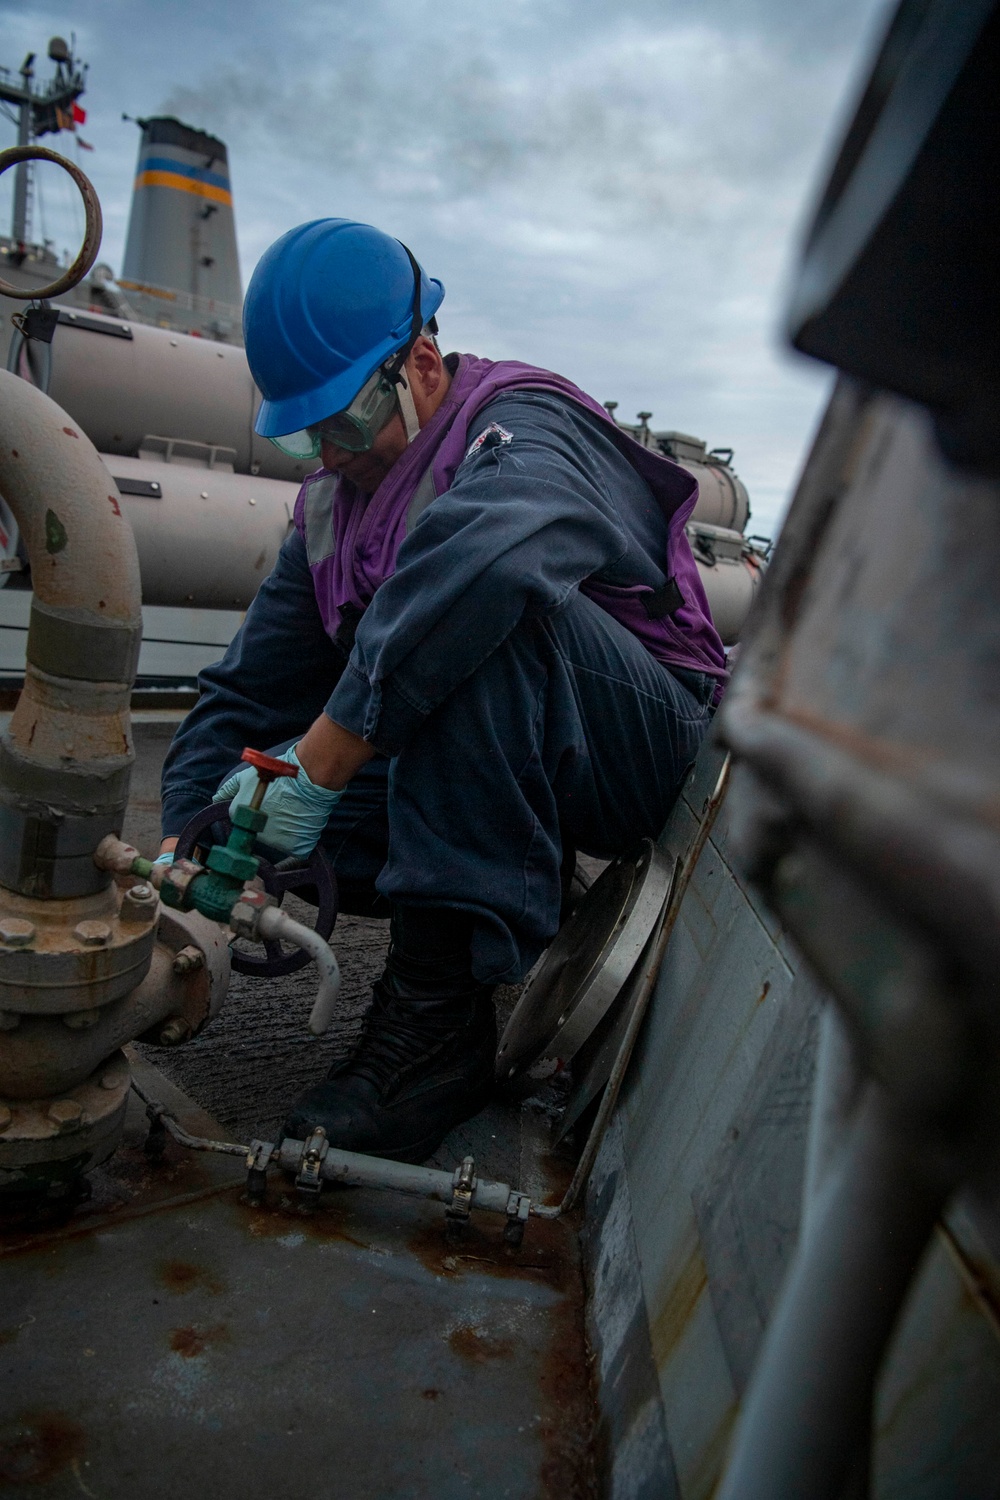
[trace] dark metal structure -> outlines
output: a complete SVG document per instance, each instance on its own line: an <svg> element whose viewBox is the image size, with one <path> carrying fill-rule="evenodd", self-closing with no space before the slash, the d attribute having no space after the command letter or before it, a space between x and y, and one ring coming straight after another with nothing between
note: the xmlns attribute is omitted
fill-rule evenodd
<svg viewBox="0 0 1000 1500"><path fill-rule="evenodd" d="M937 1218L957 1193L994 1256L1000 1248L1000 1024L996 980L1000 941L998 618L1000 563L996 444L998 354L996 209L983 210L978 184L995 180L998 164L995 100L1000 20L995 4L904 0L893 21L809 237L791 309L794 342L844 371L796 496L743 659L723 709L721 734L735 758L734 803L746 865L837 1006L821 1049L813 1137L825 1120L822 1160L809 1185L800 1242L748 1391L723 1498L837 1496L851 1479L864 1487L875 1381L890 1333Z"/></svg>

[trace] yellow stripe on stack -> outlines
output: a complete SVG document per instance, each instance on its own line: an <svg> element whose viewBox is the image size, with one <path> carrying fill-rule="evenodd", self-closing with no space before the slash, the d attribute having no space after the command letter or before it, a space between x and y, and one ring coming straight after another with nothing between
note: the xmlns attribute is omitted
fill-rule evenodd
<svg viewBox="0 0 1000 1500"><path fill-rule="evenodd" d="M231 190L210 184L176 173L159 170L139 172L135 182L135 189L147 186L166 187L186 192L214 202L230 206L233 204Z"/></svg>

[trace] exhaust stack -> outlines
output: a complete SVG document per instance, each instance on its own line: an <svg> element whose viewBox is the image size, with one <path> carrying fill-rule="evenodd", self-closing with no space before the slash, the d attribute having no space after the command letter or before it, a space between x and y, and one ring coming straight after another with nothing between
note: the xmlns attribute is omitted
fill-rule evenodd
<svg viewBox="0 0 1000 1500"><path fill-rule="evenodd" d="M242 296L227 148L218 138L188 126L169 116L139 120L142 133L120 285L128 291L130 303L141 318L185 332L196 332L224 341L241 342L240 324Z"/></svg>

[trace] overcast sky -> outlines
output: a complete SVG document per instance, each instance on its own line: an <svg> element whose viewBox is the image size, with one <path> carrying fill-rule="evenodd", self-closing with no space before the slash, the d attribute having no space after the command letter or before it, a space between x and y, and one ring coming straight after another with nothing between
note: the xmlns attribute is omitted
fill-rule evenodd
<svg viewBox="0 0 1000 1500"><path fill-rule="evenodd" d="M139 131L120 116L172 113L228 143L244 283L265 247L292 224L324 214L365 219L401 237L448 292L440 317L444 345L498 358L515 357L559 370L602 400L617 399L623 419L651 409L654 426L676 428L735 449L735 465L750 489L755 529L771 532L781 515L828 387L826 373L782 350L782 288L807 211L885 18L885 0L437 0L293 0L289 3L135 0L0 0L0 63L17 70L27 50L43 59L50 34L75 32L78 55L90 64L83 137L96 148L78 158L96 183L106 215L102 258L120 269ZM45 181L45 229L61 250L70 237L70 193ZM0 185L1 222L9 223L9 173ZM0 144L13 143L14 127L0 119Z"/></svg>

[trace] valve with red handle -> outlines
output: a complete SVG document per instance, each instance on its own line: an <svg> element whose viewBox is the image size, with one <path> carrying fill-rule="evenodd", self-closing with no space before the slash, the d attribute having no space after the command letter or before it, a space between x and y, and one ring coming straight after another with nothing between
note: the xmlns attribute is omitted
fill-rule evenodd
<svg viewBox="0 0 1000 1500"><path fill-rule="evenodd" d="M241 760L254 767L258 774L258 785L250 801L249 807L256 811L260 809L267 787L275 780L282 777L290 777L294 778L298 776L298 767L285 760L273 757L248 747L243 750Z"/></svg>
<svg viewBox="0 0 1000 1500"><path fill-rule="evenodd" d="M179 835L172 864L157 865L111 835L94 854L99 867L150 879L157 888L164 905L182 910L195 910L214 921L233 926L238 936L264 943L264 956L233 949L233 969L262 978L293 973L315 957L315 937L324 945L334 929L338 905L337 885L331 861L319 846L306 858L290 857L273 864L266 845L262 853L255 850L257 835L264 835L269 817L261 805L268 786L279 778L298 776L297 764L247 748L240 758L257 771L258 782L249 801L226 804L225 796L196 813ZM277 911L264 921L259 918L266 907L278 908L288 892L299 892L318 909L312 929L290 922L298 936L290 936L289 919L281 912L282 932L276 930ZM201 852L210 828L216 836L229 825L225 844L211 844L206 855ZM296 943L298 951L288 952L281 940ZM258 888L247 890L250 881Z"/></svg>
<svg viewBox="0 0 1000 1500"><path fill-rule="evenodd" d="M225 799L211 804L193 817L179 837L172 864L156 865L110 834L94 853L99 867L153 881L165 906L196 912L231 929L236 937L264 945L265 957L233 950L233 969L260 977L288 974L313 961L320 966L321 981L310 1018L310 1029L317 1035L328 1027L339 988L339 968L327 942L337 915L337 886L329 858L317 847L307 859L290 858L273 865L265 854L255 852L256 837L265 831L269 817L261 805L269 785L279 778L295 778L300 772L293 759L278 758L247 748L240 759L257 771L257 783L249 800L225 807ZM298 889L318 906L315 927L304 926L279 908L286 892ZM230 826L225 844L213 844L201 859L200 838L211 826L218 835L219 824Z"/></svg>
<svg viewBox="0 0 1000 1500"><path fill-rule="evenodd" d="M312 930L326 941L332 934L338 911L338 889L332 864L321 847L316 846L306 858L288 857L275 863L268 848L253 844L257 836L266 843L266 813L260 808L268 786L281 777L297 777L297 764L250 748L244 750L241 759L257 771L258 782L249 801L228 806L225 800L213 802L192 817L179 836L173 867L188 867L211 829L217 839L227 830L226 843L209 854L205 863L214 874L237 876L247 855L257 863L254 874L279 907L287 893L299 894L317 909ZM261 936L264 952L242 945L232 950L233 969L253 977L277 977L298 971L311 960L307 951L290 950L278 941ZM191 888L196 906L203 911L206 899L215 907L221 894L214 885L205 885L204 878ZM243 838L234 839L237 830L243 830ZM226 789L236 782L234 776Z"/></svg>
<svg viewBox="0 0 1000 1500"><path fill-rule="evenodd" d="M256 770L259 781L249 802L231 805L229 812L231 827L226 843L212 845L202 866L175 854L174 863L168 868L161 887L161 898L165 904L188 908L193 907L211 920L227 922L232 909L241 897L246 883L257 878L261 859L253 852L256 839L265 830L268 818L261 805L269 785L280 777L297 777L297 766L247 747L240 758Z"/></svg>

